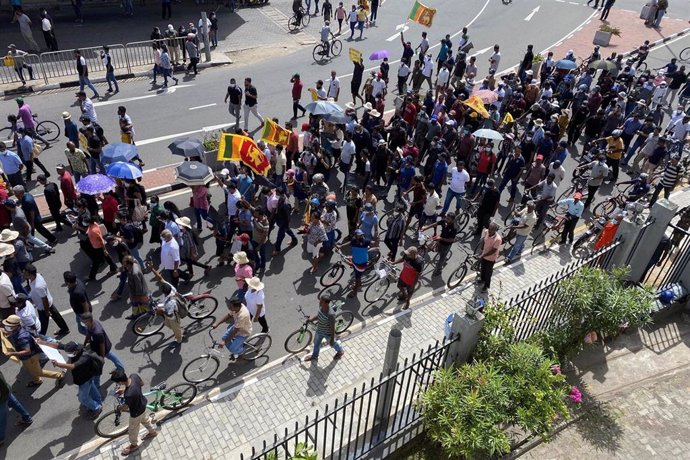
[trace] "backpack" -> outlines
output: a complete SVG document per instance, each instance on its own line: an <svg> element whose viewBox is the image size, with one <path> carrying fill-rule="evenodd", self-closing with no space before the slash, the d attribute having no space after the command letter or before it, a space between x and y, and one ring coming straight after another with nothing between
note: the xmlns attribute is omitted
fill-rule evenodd
<svg viewBox="0 0 690 460"><path fill-rule="evenodd" d="M186 302L184 302L177 298L175 298L176 304L177 304L176 308L177 314L178 315L180 319L187 317L189 313Z"/></svg>

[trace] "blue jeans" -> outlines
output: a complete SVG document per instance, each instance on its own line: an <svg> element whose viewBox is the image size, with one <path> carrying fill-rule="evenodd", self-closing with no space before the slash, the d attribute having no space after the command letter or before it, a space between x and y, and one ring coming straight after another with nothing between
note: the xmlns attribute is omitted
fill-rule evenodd
<svg viewBox="0 0 690 460"><path fill-rule="evenodd" d="M75 315L75 319L77 324L77 329L80 334L85 335L87 334L87 330L81 320L81 316L79 315Z"/></svg>
<svg viewBox="0 0 690 460"><path fill-rule="evenodd" d="M123 369L125 368L124 364L115 353L113 349L111 347L111 349L107 354L106 352L105 358L109 359L116 367L116 368Z"/></svg>
<svg viewBox="0 0 690 460"><path fill-rule="evenodd" d="M29 242L40 249L45 251L49 251L53 248L52 247L43 241L31 234L29 234L26 238L28 242Z"/></svg>
<svg viewBox="0 0 690 460"><path fill-rule="evenodd" d="M226 345L227 350L231 353L235 355L240 355L245 350L243 345L247 337L237 335L229 342ZM222 337L222 340L225 341L230 335L234 329L234 326L230 326L226 331Z"/></svg>
<svg viewBox="0 0 690 460"><path fill-rule="evenodd" d="M117 92L119 92L119 87L113 71L107 71L105 77L107 82L109 86L109 89L112 90L112 85L114 85L116 93ZM131 4L131 0L129 0L130 2Z"/></svg>
<svg viewBox="0 0 690 460"><path fill-rule="evenodd" d="M517 188L519 180L519 178L511 179L507 177L504 177L498 189L500 194L504 190L509 181L510 183L511 181L510 190L509 188L510 198L514 199L517 192Z"/></svg>
<svg viewBox="0 0 690 460"><path fill-rule="evenodd" d="M14 409L23 420L29 423L33 421L31 416L28 412L14 395L13 393L10 393L7 401L0 404L0 442L4 442L6 433L7 420L9 409L10 408Z"/></svg>
<svg viewBox="0 0 690 460"><path fill-rule="evenodd" d="M143 271L146 267L139 253L140 245L136 245L135 247L128 247L129 250L131 254L139 264Z"/></svg>
<svg viewBox="0 0 690 460"><path fill-rule="evenodd" d="M202 231L202 219L207 221L208 222L212 225L214 225L214 221L209 218L207 209L199 208L194 208L196 220L197 229Z"/></svg>
<svg viewBox="0 0 690 460"><path fill-rule="evenodd" d="M312 357L313 359L318 358L320 352L321 344L324 339L330 343L331 336L328 334L324 334L317 331L315 334L315 340L314 338ZM338 353L343 352L343 348L340 344L338 340L336 340L333 345L333 349Z"/></svg>
<svg viewBox="0 0 690 460"><path fill-rule="evenodd" d="M98 92L97 90L88 77L84 76L79 76L79 79L80 91L83 91L85 86L87 86L93 91L95 96L98 96Z"/></svg>
<svg viewBox="0 0 690 460"><path fill-rule="evenodd" d="M629 161L633 156L634 155L636 150L641 146L645 139L640 136L638 136L638 137L631 147L628 150L624 158L621 163L627 165Z"/></svg>
<svg viewBox="0 0 690 460"><path fill-rule="evenodd" d="M516 240L514 245L506 258L507 259L511 260L516 257L520 255L524 247L525 242L529 235L516 235Z"/></svg>
<svg viewBox="0 0 690 460"><path fill-rule="evenodd" d="M261 244L255 243L257 242L251 241L255 251L255 257L256 269L259 270L264 271L266 266L266 243Z"/></svg>
<svg viewBox="0 0 690 460"><path fill-rule="evenodd" d="M96 383L96 377L93 377L86 382L80 385L78 389L78 401L90 411L95 412L101 409L102 405L102 397Z"/></svg>
<svg viewBox="0 0 690 460"><path fill-rule="evenodd" d="M278 226L278 231L274 248L278 253L281 249L281 245L287 233L293 240L293 241L297 241L297 238L293 231L288 227L284 227Z"/></svg>
<svg viewBox="0 0 690 460"><path fill-rule="evenodd" d="M442 211L442 214L446 214L454 197L456 200L456 212L460 211L461 205L465 194L463 191L462 193L454 192L452 189L448 188Z"/></svg>

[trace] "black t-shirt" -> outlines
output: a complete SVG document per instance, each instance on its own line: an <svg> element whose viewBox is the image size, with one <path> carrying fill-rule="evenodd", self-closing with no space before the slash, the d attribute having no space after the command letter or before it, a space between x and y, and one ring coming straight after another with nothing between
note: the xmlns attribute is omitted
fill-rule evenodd
<svg viewBox="0 0 690 460"><path fill-rule="evenodd" d="M256 96L257 98L257 91L255 87L250 85L245 91L246 91L245 100L245 105L251 107L255 105L256 105L257 101ZM250 95L254 96L253 98L247 97L247 95Z"/></svg>
<svg viewBox="0 0 690 460"><path fill-rule="evenodd" d="M227 89L230 101L231 104L235 104L237 105L241 104L242 93L243 93L241 88L237 86L228 86L228 89Z"/></svg>
<svg viewBox="0 0 690 460"><path fill-rule="evenodd" d="M111 350L112 344L106 333L103 328L103 327L99 321L94 320L91 328L87 330L87 334L86 338L91 341L91 350L97 353L100 351L101 344L105 344L105 355Z"/></svg>
<svg viewBox="0 0 690 460"><path fill-rule="evenodd" d="M452 245L457 234L458 233L454 223L449 223L444 219L438 223L441 228L439 244L444 246L448 246ZM445 241L442 239L450 239L450 242Z"/></svg>
<svg viewBox="0 0 690 460"><path fill-rule="evenodd" d="M500 191L493 189L487 189L485 191L478 210L481 212L493 212L494 209L496 209L496 205L500 200Z"/></svg>
<svg viewBox="0 0 690 460"><path fill-rule="evenodd" d="M89 153L92 157L96 159L100 158L102 144L101 139L95 135L88 138L87 144L88 150L89 148Z"/></svg>
<svg viewBox="0 0 690 460"><path fill-rule="evenodd" d="M69 289L69 299L70 305L75 313L75 314L79 314L84 313L83 306L84 301L89 305L87 311L91 312L91 308L85 286L83 282L78 278L74 287Z"/></svg>
<svg viewBox="0 0 690 460"><path fill-rule="evenodd" d="M143 382L139 375L133 372L129 377L131 381L130 385L125 390L123 395L125 403L128 406L130 414L132 418L142 415L146 409L147 400L142 391Z"/></svg>
<svg viewBox="0 0 690 460"><path fill-rule="evenodd" d="M81 385L85 383L91 378L101 374L102 366L99 362L98 358L92 352L84 351L77 360L71 362L75 366L71 371L74 384L77 385Z"/></svg>

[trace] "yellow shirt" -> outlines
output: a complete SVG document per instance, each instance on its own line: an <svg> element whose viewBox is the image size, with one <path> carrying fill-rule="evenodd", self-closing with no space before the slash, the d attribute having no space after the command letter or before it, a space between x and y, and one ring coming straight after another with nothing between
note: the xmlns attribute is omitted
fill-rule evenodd
<svg viewBox="0 0 690 460"><path fill-rule="evenodd" d="M251 316L249 311L246 306L242 305L239 311L237 312L230 311L230 315L234 320L234 326L237 331L237 335L244 337L250 336L252 332L252 325Z"/></svg>
<svg viewBox="0 0 690 460"><path fill-rule="evenodd" d="M607 141L607 157L614 160L618 160L622 158L624 148L624 144L622 138L618 137L617 139L611 136L604 139Z"/></svg>

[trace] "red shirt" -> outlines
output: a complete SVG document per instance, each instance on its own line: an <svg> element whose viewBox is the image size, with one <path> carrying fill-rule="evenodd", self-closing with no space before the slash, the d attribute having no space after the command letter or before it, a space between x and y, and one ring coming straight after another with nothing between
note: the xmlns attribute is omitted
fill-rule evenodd
<svg viewBox="0 0 690 460"><path fill-rule="evenodd" d="M412 145L413 146L405 145L403 148L403 157L411 156L415 162L416 162L419 152L416 146Z"/></svg>
<svg viewBox="0 0 690 460"><path fill-rule="evenodd" d="M286 150L288 152L294 153L299 152L299 135L293 130L290 136L290 137Z"/></svg>
<svg viewBox="0 0 690 460"><path fill-rule="evenodd" d="M293 82L292 93L292 99L297 100L301 99L301 98L303 87L301 80L296 80Z"/></svg>
<svg viewBox="0 0 690 460"><path fill-rule="evenodd" d="M490 174L492 166L496 161L496 155L492 152L485 150L480 151L480 155L477 166L477 172L484 174Z"/></svg>
<svg viewBox="0 0 690 460"><path fill-rule="evenodd" d="M405 106L402 117L408 125L414 126L416 121L417 109L413 103L409 103Z"/></svg>
<svg viewBox="0 0 690 460"><path fill-rule="evenodd" d="M70 201L76 201L77 197L77 193L73 182L71 173L65 170L60 177L60 188L65 200Z"/></svg>
<svg viewBox="0 0 690 460"><path fill-rule="evenodd" d="M116 198L110 195L106 195L103 200L102 203L103 216L104 222L114 222L118 209L119 204Z"/></svg>

